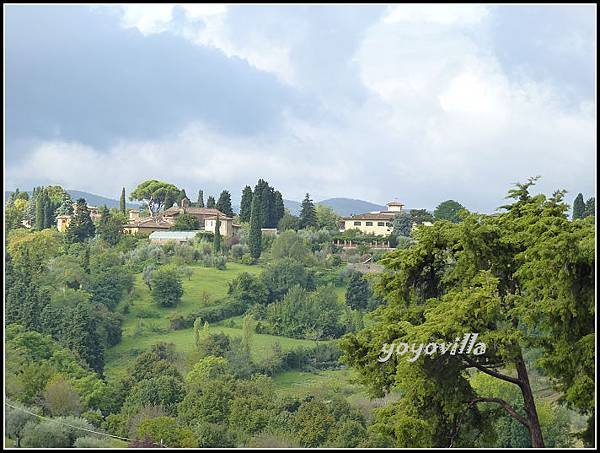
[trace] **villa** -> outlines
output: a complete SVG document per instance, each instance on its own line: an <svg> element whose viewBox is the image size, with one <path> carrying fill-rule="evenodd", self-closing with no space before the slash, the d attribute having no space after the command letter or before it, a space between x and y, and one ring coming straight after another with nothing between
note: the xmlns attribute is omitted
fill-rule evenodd
<svg viewBox="0 0 600 453"><path fill-rule="evenodd" d="M131 234L140 234L149 235L156 231L163 231L168 230L175 224L178 217L183 214L188 214L194 217L198 220L200 230L215 233L217 216L220 222L220 226L219 231L222 237L229 238L239 234L241 226L233 222L233 218L228 216L217 209L211 208L190 207L190 202L188 198L184 198L181 202L181 206L174 206L167 209L156 218L151 217L141 218L138 210L131 210L129 213L129 222L124 227L124 231Z"/></svg>
<svg viewBox="0 0 600 453"><path fill-rule="evenodd" d="M389 210L385 211L375 211L342 218L343 224L341 231L352 229L356 229L366 234L374 234L380 236L387 236L392 233L393 227L392 222L393 222L395 215L402 211L404 205L395 199L387 204Z"/></svg>

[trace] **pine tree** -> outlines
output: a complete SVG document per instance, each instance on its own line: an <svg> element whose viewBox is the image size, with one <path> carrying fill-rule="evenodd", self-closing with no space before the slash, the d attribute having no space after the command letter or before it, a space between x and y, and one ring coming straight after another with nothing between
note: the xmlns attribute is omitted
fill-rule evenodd
<svg viewBox="0 0 600 453"><path fill-rule="evenodd" d="M260 212L260 195L255 191L252 201L250 221L250 229L248 241L251 256L256 260L260 257L262 249L262 238Z"/></svg>
<svg viewBox="0 0 600 453"><path fill-rule="evenodd" d="M360 272L353 272L351 275L345 298L347 304L353 309L365 309L367 306L371 296L371 292L368 281L364 278Z"/></svg>
<svg viewBox="0 0 600 453"><path fill-rule="evenodd" d="M61 342L70 349L76 352L95 371L102 373L104 365L104 342L100 341L97 331L96 321L93 315L91 304L80 302L72 311L71 315L65 321L65 328L62 333L61 338Z"/></svg>
<svg viewBox="0 0 600 453"><path fill-rule="evenodd" d="M73 216L71 218L66 234L67 240L72 243L77 242L83 242L87 239L93 237L95 233L95 227L90 215L90 213L85 199L81 198L77 200L77 201Z"/></svg>
<svg viewBox="0 0 600 453"><path fill-rule="evenodd" d="M72 215L73 213L73 203L71 198L69 194L65 192L61 204L57 209L56 212L55 210L56 215Z"/></svg>
<svg viewBox="0 0 600 453"><path fill-rule="evenodd" d="M573 220L580 219L584 218L585 210L585 205L584 201L583 196L580 192L575 199L574 201L573 208L573 214L572 218Z"/></svg>
<svg viewBox="0 0 600 453"><path fill-rule="evenodd" d="M125 193L125 189L123 186L120 198L120 210L124 215L126 212L126 202Z"/></svg>
<svg viewBox="0 0 600 453"><path fill-rule="evenodd" d="M300 216L299 225L301 229L311 227L316 227L317 223L316 210L313 202L310 198L308 193L307 193L302 203L301 211Z"/></svg>
<svg viewBox="0 0 600 453"><path fill-rule="evenodd" d="M216 204L216 208L227 216L229 217L233 217L233 211L231 203L231 195L227 190L223 190L220 195L218 200Z"/></svg>
<svg viewBox="0 0 600 453"><path fill-rule="evenodd" d="M215 204L215 200L213 196L209 196L207 200L207 204L206 207L209 208L215 208L216 202Z"/></svg>
<svg viewBox="0 0 600 453"><path fill-rule="evenodd" d="M213 243L215 255L221 251L221 237L220 230L221 222L218 214L216 220L215 225L215 229Z"/></svg>
<svg viewBox="0 0 600 453"><path fill-rule="evenodd" d="M204 203L203 192L202 190L199 190L198 195L197 207L201 207L201 208L205 207Z"/></svg>
<svg viewBox="0 0 600 453"><path fill-rule="evenodd" d="M241 199L240 208L240 220L243 222L249 222L250 220L252 205L252 198L253 194L251 186L246 185L243 190Z"/></svg>

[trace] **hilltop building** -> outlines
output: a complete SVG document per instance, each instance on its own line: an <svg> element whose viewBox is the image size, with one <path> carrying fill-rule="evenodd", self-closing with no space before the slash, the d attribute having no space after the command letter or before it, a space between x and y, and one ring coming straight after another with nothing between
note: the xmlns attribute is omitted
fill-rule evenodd
<svg viewBox="0 0 600 453"><path fill-rule="evenodd" d="M235 224L232 217L229 217L217 209L211 208L190 207L190 203L189 199L185 198L181 201L181 206L174 206L167 209L156 218L151 217L141 218L138 210L131 210L129 213L129 222L124 227L124 231L131 234L139 233L149 235L154 232L168 230L174 225L178 217L183 214L188 214L198 219L200 231L205 231L215 233L217 215L220 222L219 231L222 237L227 238L238 235L242 225Z"/></svg>
<svg viewBox="0 0 600 453"><path fill-rule="evenodd" d="M380 236L387 236L392 232L393 228L392 222L393 222L395 215L402 211L404 205L396 200L392 200L387 205L389 210L385 211L377 211L349 216L342 219L343 223L342 231L352 229L356 229L366 234L374 234Z"/></svg>

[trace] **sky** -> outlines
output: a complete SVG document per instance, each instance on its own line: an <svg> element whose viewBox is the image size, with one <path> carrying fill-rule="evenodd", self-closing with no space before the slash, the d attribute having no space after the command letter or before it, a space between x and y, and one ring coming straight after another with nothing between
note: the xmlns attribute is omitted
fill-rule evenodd
<svg viewBox="0 0 600 453"><path fill-rule="evenodd" d="M381 204L396 198L409 207L432 209L443 200L454 199L473 211L494 212L514 183L540 174L539 191L567 190L569 203L581 191L586 199L595 195L596 141L596 9L595 5L492 5L182 5L79 6L5 5L5 190L53 184L117 199L123 186L129 192L146 179L159 179L182 187L193 201L201 188L206 196L228 189L237 202L243 187L264 178L288 199L301 200L307 191L315 201L333 197L357 198Z"/></svg>

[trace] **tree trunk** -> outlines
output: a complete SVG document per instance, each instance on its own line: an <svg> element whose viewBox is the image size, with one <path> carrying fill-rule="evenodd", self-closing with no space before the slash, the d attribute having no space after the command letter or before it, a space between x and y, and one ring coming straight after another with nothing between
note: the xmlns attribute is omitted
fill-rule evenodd
<svg viewBox="0 0 600 453"><path fill-rule="evenodd" d="M537 448L544 448L544 444L541 429L533 395L528 377L528 373L521 353L520 352L515 362L518 378L521 382L520 388L522 392L524 402L524 406L529 422L529 430L532 447Z"/></svg>

